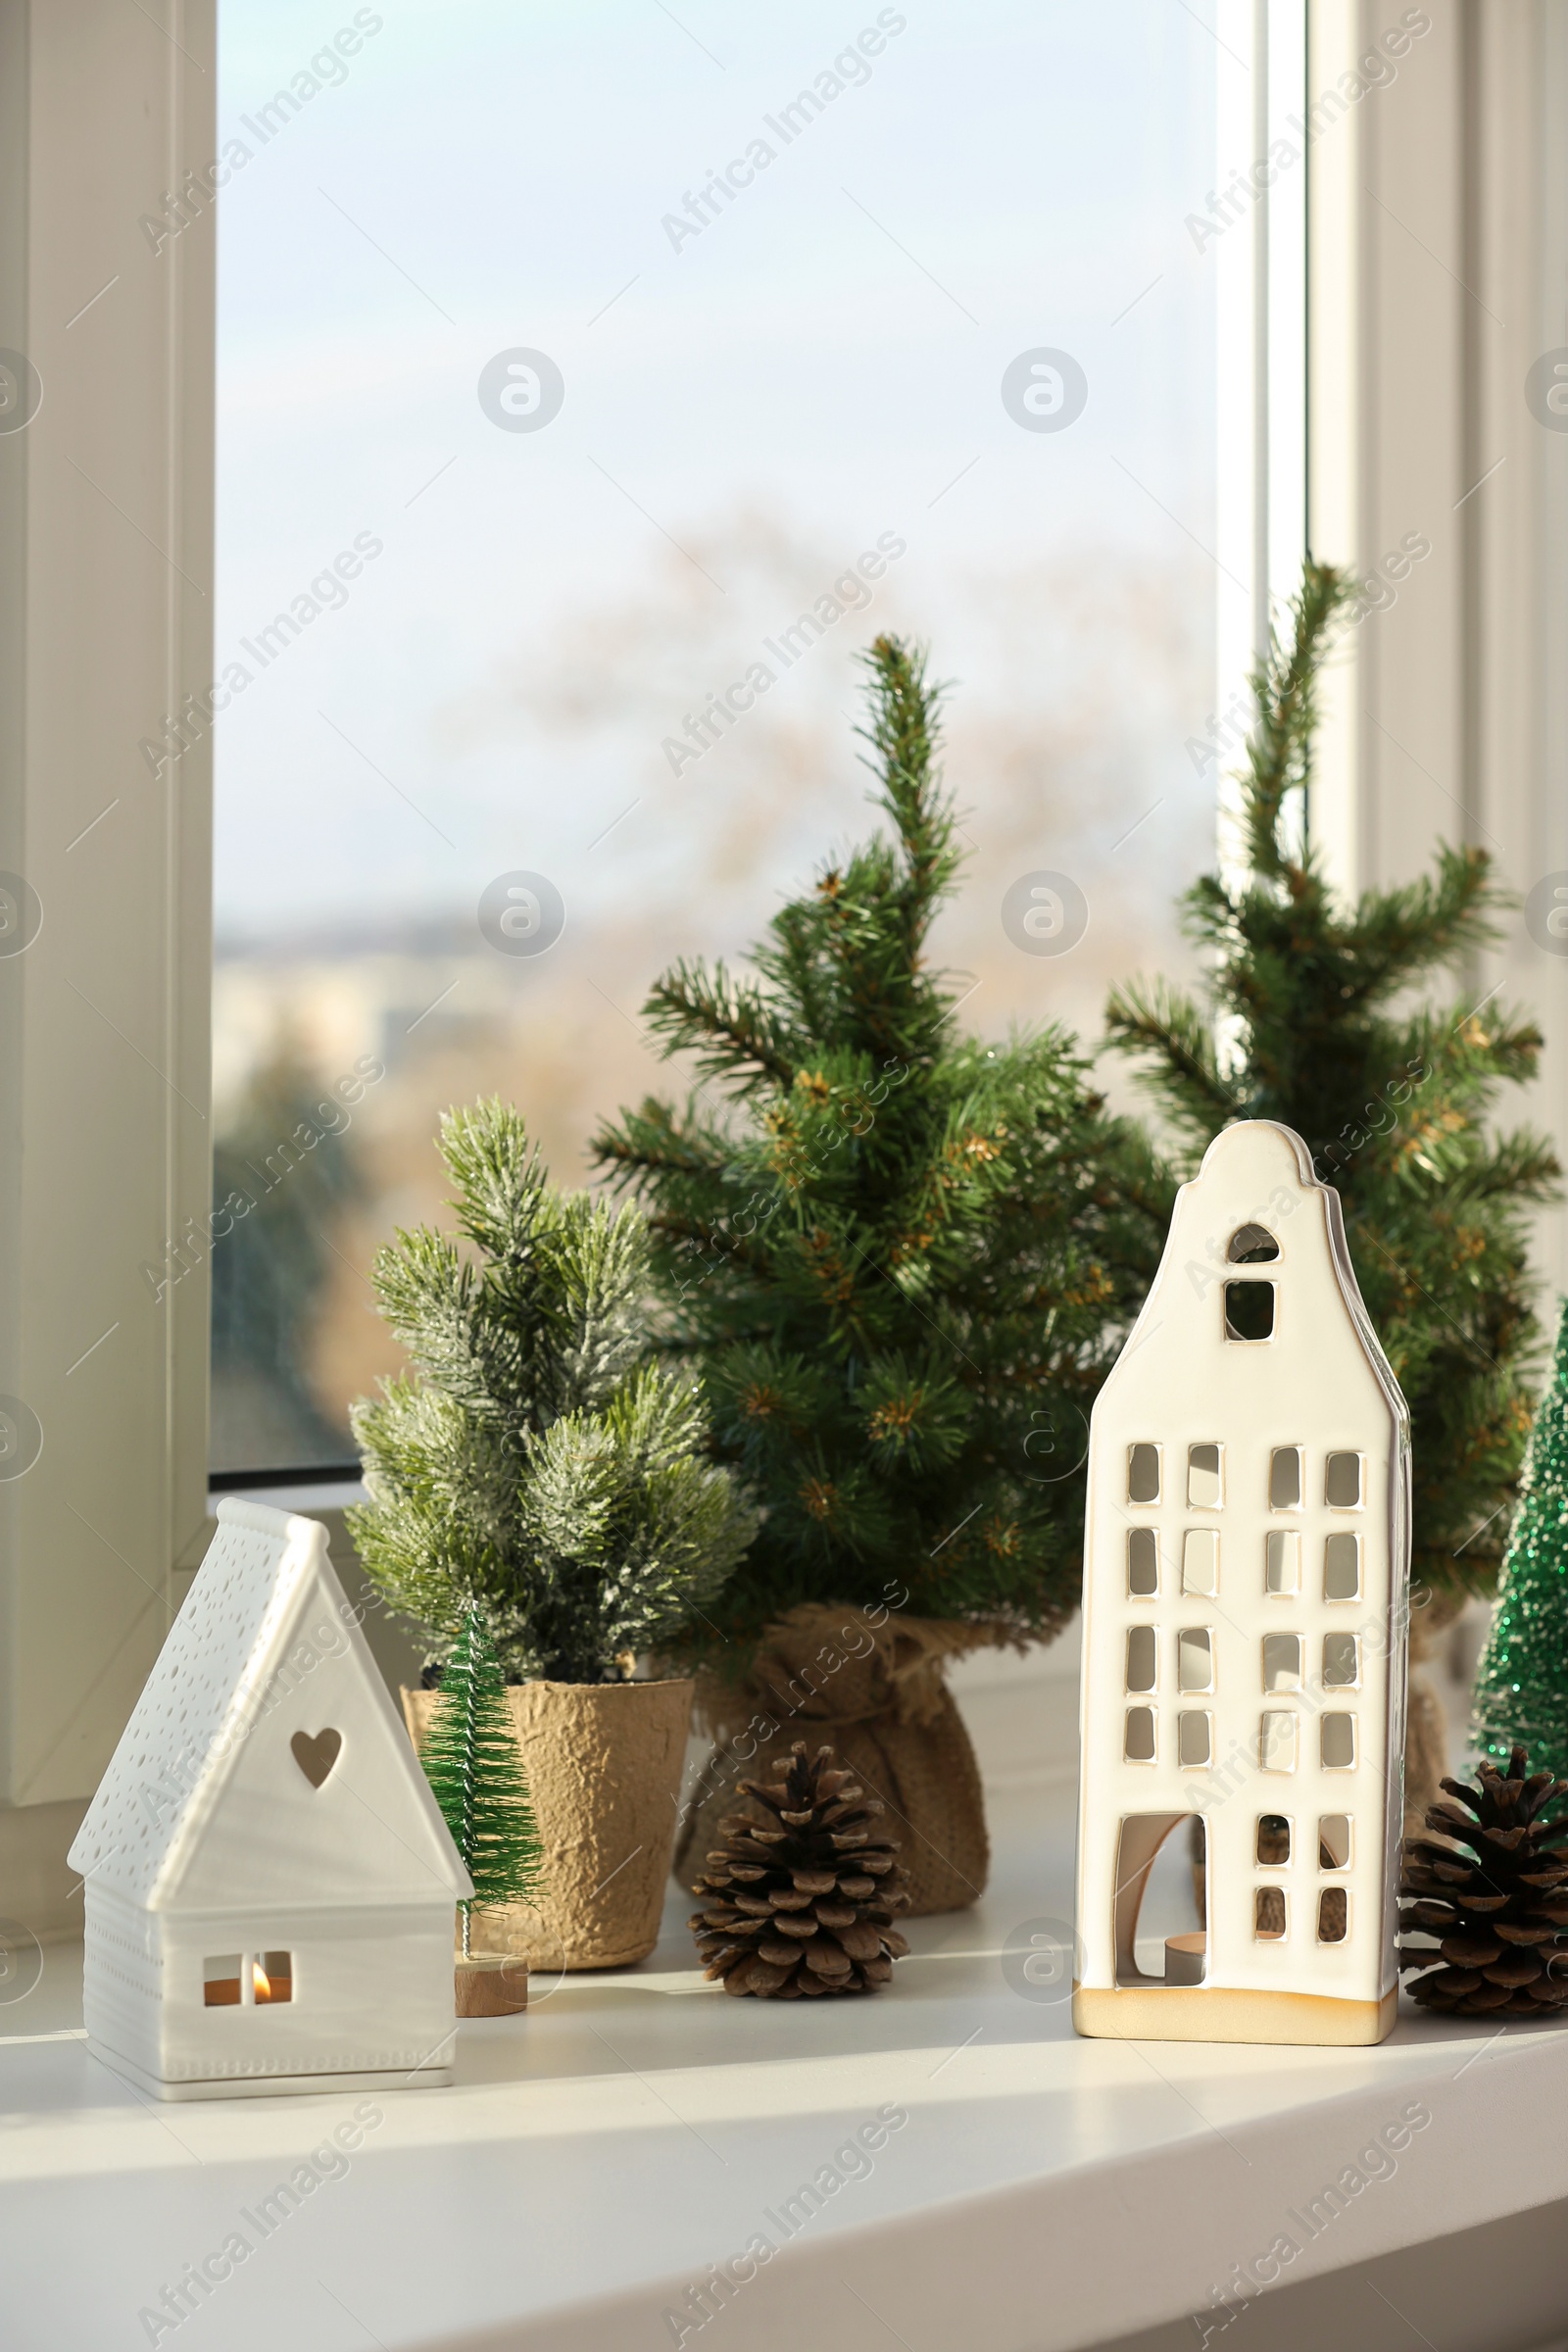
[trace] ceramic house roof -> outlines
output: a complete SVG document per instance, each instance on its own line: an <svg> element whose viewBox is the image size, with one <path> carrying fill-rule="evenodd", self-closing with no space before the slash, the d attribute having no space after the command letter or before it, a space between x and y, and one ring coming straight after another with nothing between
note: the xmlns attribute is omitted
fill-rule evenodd
<svg viewBox="0 0 1568 2352"><path fill-rule="evenodd" d="M1292 1129L1274 1121L1239 1121L1212 1139L1197 1176L1179 1190L1159 1267L1138 1319L1096 1402L1095 1421L1102 1421L1127 1391L1138 1393L1180 1375L1179 1397L1200 1377L1211 1385L1213 1403L1250 1396L1259 1381L1274 1389L1298 1381L1305 1365L1320 1382L1334 1362L1337 1377L1359 1378L1398 1431L1408 1428L1407 1406L1364 1306L1347 1243L1339 1194L1317 1178L1307 1147ZM1310 1293L1316 1312L1283 1325L1278 1348L1231 1350L1218 1344L1218 1292L1222 1282L1250 1274L1282 1282L1295 1302ZM1226 1262L1225 1246L1234 1231L1254 1222L1279 1238L1281 1261L1250 1267ZM1200 1374L1192 1353L1195 1329L1209 1333ZM1321 1307L1325 1290L1337 1293L1336 1313L1325 1320Z"/></svg>
<svg viewBox="0 0 1568 2352"><path fill-rule="evenodd" d="M146 1908L455 1901L472 1892L435 1800L327 1555L326 1530L315 1521L226 1497L219 1506L217 1532L71 1848L70 1861L86 1883ZM331 1747L328 1732L338 1735L330 1765L318 1782L311 1777Z"/></svg>

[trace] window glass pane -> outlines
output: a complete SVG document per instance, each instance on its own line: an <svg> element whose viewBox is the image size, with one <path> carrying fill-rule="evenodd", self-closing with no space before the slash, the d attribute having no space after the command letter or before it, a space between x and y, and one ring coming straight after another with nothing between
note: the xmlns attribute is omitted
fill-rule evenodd
<svg viewBox="0 0 1568 2352"><path fill-rule="evenodd" d="M1059 0L953 0L868 39L818 0L786 14L708 0L699 17L614 0L579 13L500 6L388 12L336 63L303 0L220 0L219 450L215 700L216 819L215 1134L213 1461L224 1470L352 1459L346 1409L399 1355L368 1300L367 1266L395 1224L447 1219L432 1135L441 1108L497 1090L520 1104L560 1182L585 1181L587 1137L623 1102L687 1083L651 1052L639 1011L654 978L678 956L738 956L829 850L867 832L854 657L883 628L921 637L952 694L946 765L974 848L937 948L978 982L960 1020L991 1033L1052 1017L1097 1033L1108 982L1136 969L1191 973L1174 901L1211 856L1215 781L1241 748L1237 712L1213 716L1215 252L1184 225L1214 185L1214 36L1197 12L1090 10ZM1051 946L1061 901L1047 864L1094 909L1070 954ZM1027 907L1010 933L1000 910L1016 885Z"/></svg>

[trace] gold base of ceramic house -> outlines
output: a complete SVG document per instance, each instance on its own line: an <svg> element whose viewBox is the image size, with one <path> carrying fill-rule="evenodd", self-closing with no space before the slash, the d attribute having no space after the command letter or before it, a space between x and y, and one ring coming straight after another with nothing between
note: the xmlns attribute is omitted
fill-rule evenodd
<svg viewBox="0 0 1568 2352"><path fill-rule="evenodd" d="M1386 2038L1396 2020L1398 1993L1393 1988L1378 2001L1215 1986L1133 1986L1095 1988L1074 1984L1072 2021L1079 2035L1125 2039L1340 2046L1374 2044Z"/></svg>

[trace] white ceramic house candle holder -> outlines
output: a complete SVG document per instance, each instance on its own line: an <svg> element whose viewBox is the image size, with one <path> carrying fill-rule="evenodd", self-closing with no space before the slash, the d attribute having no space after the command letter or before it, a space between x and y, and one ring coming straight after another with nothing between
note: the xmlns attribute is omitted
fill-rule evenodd
<svg viewBox="0 0 1568 2352"><path fill-rule="evenodd" d="M454 1905L473 1890L330 1561L319 1522L225 1498L216 1534L69 1854L85 1885L84 2016L90 2044L108 2064L159 2097L173 2099L441 2082L452 2079Z"/></svg>
<svg viewBox="0 0 1568 2352"><path fill-rule="evenodd" d="M1242 1122L1220 1133L1179 1199L1152 1293L1093 1410L1088 1472L1075 2024L1080 2034L1129 2038L1367 2044L1391 2030L1397 1998L1395 1939L1408 1627L1409 1446L1407 1409L1366 1315L1347 1250L1338 1194L1316 1180L1304 1143L1275 1122ZM1138 1915L1156 1853L1197 1817L1201 1821L1204 1931L1169 1937L1162 1970L1139 1964Z"/></svg>

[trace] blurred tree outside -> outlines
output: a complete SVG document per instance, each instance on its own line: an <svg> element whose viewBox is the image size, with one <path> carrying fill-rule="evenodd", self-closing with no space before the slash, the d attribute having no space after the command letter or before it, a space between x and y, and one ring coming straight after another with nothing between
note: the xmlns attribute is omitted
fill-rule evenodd
<svg viewBox="0 0 1568 2352"><path fill-rule="evenodd" d="M355 1459L346 1420L321 1406L309 1374L313 1332L335 1254L331 1234L365 1193L358 1142L350 1133L355 1087L363 1097L367 1068L334 1086L323 1084L286 1028L244 1086L214 1145L214 1204L221 1218L212 1248L212 1461L214 1469L342 1464Z"/></svg>

